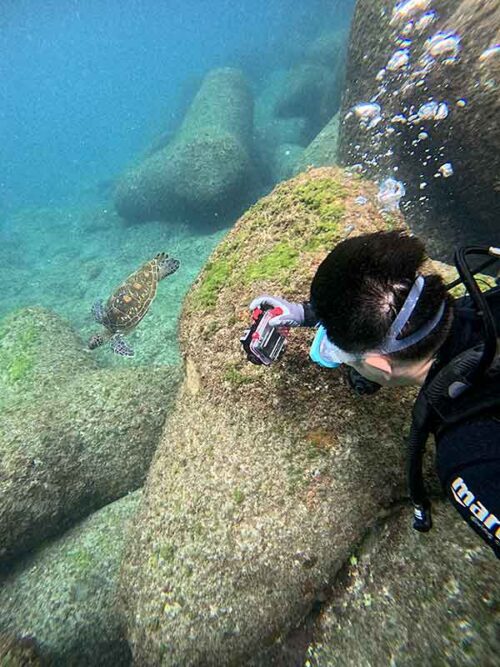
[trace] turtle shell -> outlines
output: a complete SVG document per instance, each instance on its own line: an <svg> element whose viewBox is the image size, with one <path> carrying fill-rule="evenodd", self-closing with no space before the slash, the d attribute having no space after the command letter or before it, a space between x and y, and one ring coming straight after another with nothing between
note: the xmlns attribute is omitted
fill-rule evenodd
<svg viewBox="0 0 500 667"><path fill-rule="evenodd" d="M165 257L164 253L160 253L151 260L142 265L138 270L133 273L119 286L115 289L108 299L105 306L105 312L102 323L110 332L127 332L134 328L143 318L156 294L158 282L160 278L159 262Z"/></svg>

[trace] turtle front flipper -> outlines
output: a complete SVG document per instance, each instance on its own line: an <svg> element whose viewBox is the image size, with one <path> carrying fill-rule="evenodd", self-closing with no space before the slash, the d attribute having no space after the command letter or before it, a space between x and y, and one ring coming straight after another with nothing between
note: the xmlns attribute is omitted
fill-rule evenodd
<svg viewBox="0 0 500 667"><path fill-rule="evenodd" d="M102 299L97 299L93 305L91 311L94 318L99 324L104 324L105 308Z"/></svg>
<svg viewBox="0 0 500 667"><path fill-rule="evenodd" d="M134 356L134 351L123 338L120 334L115 334L111 340L111 348L113 352L122 356L127 356L129 357Z"/></svg>

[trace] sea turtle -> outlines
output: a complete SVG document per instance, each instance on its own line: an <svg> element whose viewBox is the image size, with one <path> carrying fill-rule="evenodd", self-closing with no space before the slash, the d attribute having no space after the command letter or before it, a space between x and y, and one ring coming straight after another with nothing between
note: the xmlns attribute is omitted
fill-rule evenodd
<svg viewBox="0 0 500 667"><path fill-rule="evenodd" d="M158 282L178 269L180 263L177 259L171 258L165 253L159 253L151 260L145 263L114 290L104 305L102 300L96 301L92 308L92 313L96 321L106 328L106 332L93 334L88 342L88 347L93 350L109 340L113 351L123 356L133 356L134 350L123 340L123 334L130 333L143 318L156 294Z"/></svg>

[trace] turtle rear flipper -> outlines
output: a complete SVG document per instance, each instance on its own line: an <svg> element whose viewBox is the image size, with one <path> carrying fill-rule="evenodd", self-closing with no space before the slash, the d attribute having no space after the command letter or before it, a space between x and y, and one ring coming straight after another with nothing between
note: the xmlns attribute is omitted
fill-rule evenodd
<svg viewBox="0 0 500 667"><path fill-rule="evenodd" d="M123 338L121 335L117 334L112 337L111 343L111 348L113 352L122 356L134 356L134 351Z"/></svg>
<svg viewBox="0 0 500 667"><path fill-rule="evenodd" d="M105 309L102 299L97 299L93 305L91 311L94 318L98 323L102 324L104 323Z"/></svg>

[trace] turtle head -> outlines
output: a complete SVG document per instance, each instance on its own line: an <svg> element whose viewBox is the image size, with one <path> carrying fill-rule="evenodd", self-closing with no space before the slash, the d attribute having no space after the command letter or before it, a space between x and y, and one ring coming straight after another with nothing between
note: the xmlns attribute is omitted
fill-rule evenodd
<svg viewBox="0 0 500 667"><path fill-rule="evenodd" d="M161 253L157 256L157 260L159 272L159 278L160 280L173 273L179 268L180 264L179 260L169 257L166 253Z"/></svg>
<svg viewBox="0 0 500 667"><path fill-rule="evenodd" d="M100 346L105 342L106 338L103 334L96 333L98 334L93 334L88 341L88 347L91 351L92 350Z"/></svg>

